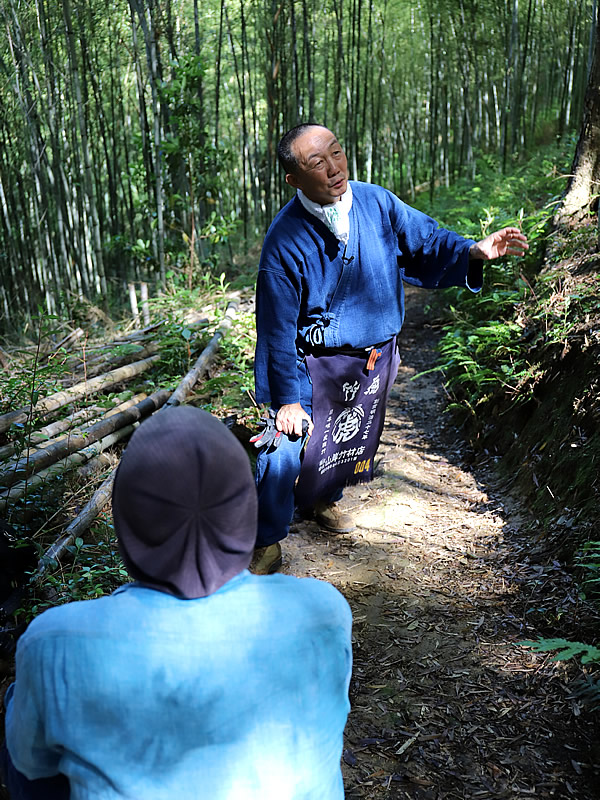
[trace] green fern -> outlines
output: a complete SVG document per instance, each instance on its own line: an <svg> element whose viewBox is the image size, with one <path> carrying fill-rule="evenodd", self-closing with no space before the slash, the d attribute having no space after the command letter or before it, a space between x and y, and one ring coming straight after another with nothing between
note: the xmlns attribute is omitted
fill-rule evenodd
<svg viewBox="0 0 600 800"><path fill-rule="evenodd" d="M554 655L553 660L557 661L564 660L580 656L582 664L593 663L600 663L600 649L596 647L579 642L574 642L559 638L548 639L540 638L537 642L531 641L523 641L518 644L530 647L537 652L549 652L554 650L559 651Z"/></svg>

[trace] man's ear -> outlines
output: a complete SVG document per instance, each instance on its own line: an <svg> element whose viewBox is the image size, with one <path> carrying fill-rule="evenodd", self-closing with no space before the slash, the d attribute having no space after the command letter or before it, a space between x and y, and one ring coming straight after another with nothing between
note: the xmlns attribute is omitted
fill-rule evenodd
<svg viewBox="0 0 600 800"><path fill-rule="evenodd" d="M285 177L285 182L293 188L296 189L300 188L300 185L297 176L292 173L288 173Z"/></svg>

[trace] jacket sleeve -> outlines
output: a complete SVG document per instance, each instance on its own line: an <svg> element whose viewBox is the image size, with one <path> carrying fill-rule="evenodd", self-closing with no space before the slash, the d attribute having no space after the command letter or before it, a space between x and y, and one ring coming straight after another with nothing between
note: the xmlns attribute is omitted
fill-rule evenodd
<svg viewBox="0 0 600 800"><path fill-rule="evenodd" d="M452 286L460 286L467 287L473 291L478 291L482 288L483 272L481 261L470 261L469 252L474 240L465 238L454 232L438 226L435 220L394 197L392 220L398 239L400 253L399 263L404 281L413 285L426 288L444 288Z"/></svg>
<svg viewBox="0 0 600 800"><path fill-rule="evenodd" d="M257 340L255 356L255 378L256 398L259 403L271 403L276 408L284 404L300 402L300 389L297 371L297 354L296 345L300 298L300 282L291 270L265 268L261 267L258 275L256 301L256 318Z"/></svg>
<svg viewBox="0 0 600 800"><path fill-rule="evenodd" d="M24 634L17 647L16 668L16 681L9 688L5 696L6 714L6 744L15 768L31 780L59 775L61 752L60 747L53 747L48 740L47 730L48 722L45 718L44 690L41 682L46 668L52 668L37 647L27 647Z"/></svg>

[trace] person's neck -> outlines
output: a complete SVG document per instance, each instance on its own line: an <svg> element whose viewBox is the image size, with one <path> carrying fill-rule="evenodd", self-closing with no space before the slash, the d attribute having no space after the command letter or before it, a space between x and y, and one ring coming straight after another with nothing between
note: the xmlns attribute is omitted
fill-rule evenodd
<svg viewBox="0 0 600 800"><path fill-rule="evenodd" d="M335 198L329 202L324 203L319 200L314 199L305 193L304 192L304 196L311 202L322 207L332 205L336 203L341 201L341 196Z"/></svg>

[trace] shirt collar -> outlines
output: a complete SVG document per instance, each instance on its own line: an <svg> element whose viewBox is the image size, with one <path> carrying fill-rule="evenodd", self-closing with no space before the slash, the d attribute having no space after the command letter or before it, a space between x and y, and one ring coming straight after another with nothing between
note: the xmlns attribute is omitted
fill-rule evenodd
<svg viewBox="0 0 600 800"><path fill-rule="evenodd" d="M325 225L336 237L340 241L347 244L349 238L350 220L349 215L352 204L352 190L350 184L348 183L347 189L337 202L325 205L321 205L312 201L299 189L297 191L298 198L306 210L314 216L321 220Z"/></svg>

